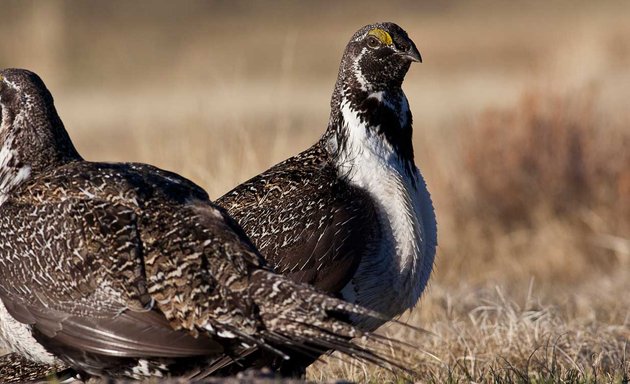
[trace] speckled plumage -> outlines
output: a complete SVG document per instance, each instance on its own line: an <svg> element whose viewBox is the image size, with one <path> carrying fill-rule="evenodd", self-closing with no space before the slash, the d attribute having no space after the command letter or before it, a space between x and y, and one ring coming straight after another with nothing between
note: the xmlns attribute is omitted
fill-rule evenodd
<svg viewBox="0 0 630 384"><path fill-rule="evenodd" d="M216 366L258 347L282 357L277 347L306 351L333 348L377 363L386 361L348 340L364 334L335 314L370 314L366 310L332 298L273 273L236 222L209 201L204 190L180 176L145 164L114 164L85 162L74 148L54 108L51 96L38 76L25 70L4 70L0 72L0 105L2 109L0 144L7 155L0 170L2 200L0 204L0 298L6 310L0 322L0 338L12 350L48 363L49 356L31 356L29 349L42 347L85 375L138 378L171 374L205 375ZM29 337L14 337L16 330L5 325L15 321Z"/></svg>
<svg viewBox="0 0 630 384"><path fill-rule="evenodd" d="M317 146L282 163L238 187L218 200L228 211L232 212L260 249L266 249L267 260L273 264L278 272L290 276L295 280L312 284L321 289L331 292L338 292L345 286L356 269L362 253L367 251L365 239L362 235L379 229L368 225L376 219L374 206L363 190L354 187L336 176L336 171L331 167L328 153Z"/></svg>
<svg viewBox="0 0 630 384"><path fill-rule="evenodd" d="M242 226L255 244L277 270L299 281L308 282L348 300L378 311L391 318L414 306L426 285L433 266L437 236L435 217L430 197L423 179L415 164L412 142L412 117L406 97L401 88L404 77L412 61L420 61L420 55L405 31L393 23L379 23L366 26L355 33L345 49L331 102L331 115L326 133L314 146L243 183L217 200ZM382 319L353 317L353 322L371 331L383 323Z"/></svg>
<svg viewBox="0 0 630 384"><path fill-rule="evenodd" d="M63 379L73 377L76 373L61 363L52 365L34 362L16 353L0 356L0 382L6 383L45 382L47 377L53 377Z"/></svg>

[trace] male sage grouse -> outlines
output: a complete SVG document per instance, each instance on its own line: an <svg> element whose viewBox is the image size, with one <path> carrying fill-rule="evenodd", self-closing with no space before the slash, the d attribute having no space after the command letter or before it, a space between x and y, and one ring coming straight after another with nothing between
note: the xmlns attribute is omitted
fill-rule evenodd
<svg viewBox="0 0 630 384"><path fill-rule="evenodd" d="M412 142L412 117L407 99L400 86L412 62L422 61L415 45L402 28L392 22L367 25L356 32L346 47L332 97L328 127L322 138L310 148L238 186L216 201L236 219L276 271L340 296L349 301L382 313L388 318L393 318L416 304L428 281L433 265L437 241L436 219L430 196L422 176L415 164ZM372 330L384 323L382 319L353 316L353 321L364 329Z"/></svg>
<svg viewBox="0 0 630 384"><path fill-rule="evenodd" d="M25 70L10 69L0 71L0 286L0 343L38 362L55 363L55 355L85 376L104 376L138 378L147 376L204 374L227 361L259 348L287 359L288 355L278 349L317 353L330 348L385 365L386 358L349 340L363 333L342 319L347 315L373 315L370 311L328 296L272 272L237 224L208 200L204 190L178 175L143 164L97 163L84 161L75 149L55 109L52 97L38 76Z"/></svg>

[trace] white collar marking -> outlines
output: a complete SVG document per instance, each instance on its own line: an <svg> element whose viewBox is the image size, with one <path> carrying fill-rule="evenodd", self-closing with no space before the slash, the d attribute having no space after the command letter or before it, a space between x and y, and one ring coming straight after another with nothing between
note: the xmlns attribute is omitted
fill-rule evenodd
<svg viewBox="0 0 630 384"><path fill-rule="evenodd" d="M347 138L346 147L341 154L337 165L339 172L353 185L363 188L375 199L383 238L361 262L355 276L342 293L345 298L390 317L396 316L415 305L426 285L432 269L437 239L435 219L432 203L424 181L418 169L413 167L414 178L410 176L392 146L377 135L375 127L367 128L346 100L342 100L341 107ZM359 320L359 325L369 329L377 328L383 322ZM406 109L408 105L404 96L398 115L407 120ZM372 96L392 107L390 102L382 101L385 95L379 93Z"/></svg>

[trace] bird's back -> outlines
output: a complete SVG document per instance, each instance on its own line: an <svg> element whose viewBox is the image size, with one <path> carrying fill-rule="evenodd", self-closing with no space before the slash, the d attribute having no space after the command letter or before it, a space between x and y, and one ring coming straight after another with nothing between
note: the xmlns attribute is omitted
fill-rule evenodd
<svg viewBox="0 0 630 384"><path fill-rule="evenodd" d="M248 288L249 268L260 268L263 262L244 236L233 230L234 225L205 198L205 192L184 178L144 165L107 164L76 162L43 173L23 185L3 205L0 220L0 297L13 317L20 322L33 325L38 341L54 352L61 352L70 358L75 354L132 357L146 356L163 357L212 356L223 352L222 346L206 337L195 338L196 326L223 315L228 325L251 333L259 326L251 302L243 292ZM236 311L239 316L229 318Z"/></svg>

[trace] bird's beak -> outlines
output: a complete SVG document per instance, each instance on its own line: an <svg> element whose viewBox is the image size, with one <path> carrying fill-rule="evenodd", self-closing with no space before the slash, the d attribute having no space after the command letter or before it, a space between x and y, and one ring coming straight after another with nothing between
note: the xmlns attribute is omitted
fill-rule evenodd
<svg viewBox="0 0 630 384"><path fill-rule="evenodd" d="M420 53L417 48L413 44L407 51L399 53L403 56L413 62L418 62L422 63L422 58Z"/></svg>

